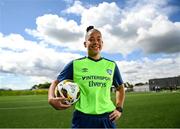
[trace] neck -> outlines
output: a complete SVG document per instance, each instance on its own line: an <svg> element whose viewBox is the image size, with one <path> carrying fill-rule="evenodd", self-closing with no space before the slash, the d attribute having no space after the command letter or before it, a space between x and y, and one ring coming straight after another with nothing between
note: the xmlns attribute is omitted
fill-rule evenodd
<svg viewBox="0 0 180 129"><path fill-rule="evenodd" d="M101 58L100 54L93 55L89 54L88 55L89 57L95 60L97 60Z"/></svg>

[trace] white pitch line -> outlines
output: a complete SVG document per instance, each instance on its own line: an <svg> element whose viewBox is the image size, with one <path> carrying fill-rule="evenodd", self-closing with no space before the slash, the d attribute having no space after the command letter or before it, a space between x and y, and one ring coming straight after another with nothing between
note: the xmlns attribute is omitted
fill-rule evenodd
<svg viewBox="0 0 180 129"><path fill-rule="evenodd" d="M22 107L6 107L0 108L0 110L4 110L15 109L30 109L43 108L49 108L51 106L26 106Z"/></svg>

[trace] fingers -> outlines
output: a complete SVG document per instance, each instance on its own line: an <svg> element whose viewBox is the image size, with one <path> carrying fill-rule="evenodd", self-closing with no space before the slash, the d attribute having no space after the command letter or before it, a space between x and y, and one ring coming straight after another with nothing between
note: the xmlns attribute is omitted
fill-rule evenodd
<svg viewBox="0 0 180 129"><path fill-rule="evenodd" d="M68 98L62 97L58 97L55 99L59 101L63 104L66 105L70 105L71 107L71 105L66 103L65 101L69 99Z"/></svg>
<svg viewBox="0 0 180 129"><path fill-rule="evenodd" d="M71 105L63 104L61 103L59 107L59 109L65 109L71 107Z"/></svg>
<svg viewBox="0 0 180 129"><path fill-rule="evenodd" d="M64 97L57 97L52 99L57 100L63 101L61 100L66 100L66 98Z"/></svg>
<svg viewBox="0 0 180 129"><path fill-rule="evenodd" d="M55 97L57 98L52 98L50 102L50 103L54 108L58 110L62 109L66 109L72 106L70 105L65 103L66 98L62 97Z"/></svg>
<svg viewBox="0 0 180 129"><path fill-rule="evenodd" d="M109 119L114 122L115 121L119 119L121 115L121 113L119 111L115 110L109 115Z"/></svg>
<svg viewBox="0 0 180 129"><path fill-rule="evenodd" d="M62 98L59 103L59 109L66 109L70 107L72 106L66 103L65 102L66 99L64 98Z"/></svg>
<svg viewBox="0 0 180 129"><path fill-rule="evenodd" d="M112 121L114 121L114 120L116 117L116 113L114 112L109 115L109 119Z"/></svg>

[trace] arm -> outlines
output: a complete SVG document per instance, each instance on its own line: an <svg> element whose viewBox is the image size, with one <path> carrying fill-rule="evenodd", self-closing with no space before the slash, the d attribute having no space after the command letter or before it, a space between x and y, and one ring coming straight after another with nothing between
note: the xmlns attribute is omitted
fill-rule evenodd
<svg viewBox="0 0 180 129"><path fill-rule="evenodd" d="M111 113L109 117L110 117L110 120L116 121L117 120L121 117L122 113L122 111L119 111L119 107L121 110L123 107L124 102L125 98L125 92L123 84L119 86L116 88L116 106L117 108Z"/></svg>
<svg viewBox="0 0 180 129"><path fill-rule="evenodd" d="M123 106L125 98L125 94L124 85L123 84L117 88L116 91L116 107L120 107L123 108Z"/></svg>
<svg viewBox="0 0 180 129"><path fill-rule="evenodd" d="M48 100L49 104L55 108L56 110L60 110L69 108L71 105L63 104L63 103L65 99L66 98L60 97L56 97L55 99L55 93L54 95L55 87L58 85L59 81L58 80L54 80L51 84L48 92Z"/></svg>
<svg viewBox="0 0 180 129"><path fill-rule="evenodd" d="M60 97L56 97L55 99L55 92L54 94L55 89L59 82L66 79L71 79L72 81L73 77L73 62L71 61L70 63L66 65L66 66L61 72L57 78L58 79L54 80L50 86L48 94L48 101L50 105L54 107L54 108L58 110L65 109L69 108L70 106L71 105L63 104L65 99L66 98Z"/></svg>

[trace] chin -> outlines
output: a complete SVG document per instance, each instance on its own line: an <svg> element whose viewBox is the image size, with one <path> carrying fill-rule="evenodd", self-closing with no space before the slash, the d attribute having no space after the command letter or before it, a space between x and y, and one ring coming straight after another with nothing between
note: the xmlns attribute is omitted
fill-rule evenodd
<svg viewBox="0 0 180 129"><path fill-rule="evenodd" d="M88 53L92 56L95 56L99 54L101 52L90 51L90 53Z"/></svg>

